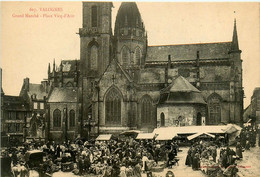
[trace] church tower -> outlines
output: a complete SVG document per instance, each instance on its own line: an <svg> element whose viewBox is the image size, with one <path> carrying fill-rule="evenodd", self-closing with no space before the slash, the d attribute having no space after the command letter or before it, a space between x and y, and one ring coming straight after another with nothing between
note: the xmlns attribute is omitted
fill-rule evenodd
<svg viewBox="0 0 260 177"><path fill-rule="evenodd" d="M114 34L115 38L115 47L116 55L118 62L122 65L124 69L131 71L132 72L128 74L137 74L138 69L144 65L145 61L145 57L147 46L147 37L143 21L142 20L141 15L135 2L122 2L120 7L116 18ZM137 77L132 75L134 79Z"/></svg>
<svg viewBox="0 0 260 177"><path fill-rule="evenodd" d="M100 77L104 72L108 65L111 59L112 48L112 44L111 40L112 36L111 17L111 9L113 6L112 2L83 2L83 26L79 29L80 43L80 74L78 94L79 96L79 102L81 125L81 136L89 136L85 123L91 119L93 110L92 108L93 96L95 89L95 83ZM97 120L91 120L94 122Z"/></svg>
<svg viewBox="0 0 260 177"><path fill-rule="evenodd" d="M83 2L83 27L79 29L80 41L80 51L81 73L82 75L88 77L98 77L102 74L109 63L112 49L111 44L112 29L111 26L111 9L114 5L110 2Z"/></svg>
<svg viewBox="0 0 260 177"><path fill-rule="evenodd" d="M231 48L229 52L230 58L232 63L231 68L231 73L230 92L230 108L231 106L230 113L230 122L233 123L239 123L243 122L243 103L244 95L242 75L243 70L242 69L242 65L241 52L242 52L239 48L236 19L234 21L233 35L232 39ZM237 110L241 110L242 111L237 111Z"/></svg>

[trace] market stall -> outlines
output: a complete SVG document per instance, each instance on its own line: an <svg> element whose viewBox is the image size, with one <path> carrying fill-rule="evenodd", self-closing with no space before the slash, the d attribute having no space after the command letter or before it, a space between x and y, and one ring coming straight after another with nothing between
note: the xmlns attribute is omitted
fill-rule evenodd
<svg viewBox="0 0 260 177"><path fill-rule="evenodd" d="M96 141L108 141L112 138L112 134L103 134L99 135L96 139Z"/></svg>
<svg viewBox="0 0 260 177"><path fill-rule="evenodd" d="M153 133L139 133L136 138L137 139L139 140L144 139L150 139L150 140L154 138L155 136L155 134Z"/></svg>

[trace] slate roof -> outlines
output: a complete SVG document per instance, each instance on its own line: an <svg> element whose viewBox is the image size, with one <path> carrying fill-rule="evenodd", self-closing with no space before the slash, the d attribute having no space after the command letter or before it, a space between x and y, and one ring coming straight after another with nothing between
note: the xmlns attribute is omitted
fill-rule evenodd
<svg viewBox="0 0 260 177"><path fill-rule="evenodd" d="M159 104L175 104L180 103L197 104L206 104L206 103L200 91L187 81L184 77L180 76L174 80L173 81L169 86L162 90L161 91L160 99L159 100Z"/></svg>
<svg viewBox="0 0 260 177"><path fill-rule="evenodd" d="M182 76L178 76L175 80L173 80L171 84L169 86L162 90L164 92L201 92L196 88L183 77Z"/></svg>
<svg viewBox="0 0 260 177"><path fill-rule="evenodd" d="M174 92L176 93L171 93L165 94L167 93L161 94L159 102L159 104L183 104L187 103L188 104L207 104L204 100L202 95L201 93L191 92L182 92L184 93L178 92Z"/></svg>
<svg viewBox="0 0 260 177"><path fill-rule="evenodd" d="M125 27L134 28L138 27L142 27L142 21L140 13L137 6L135 2L122 2L117 14L115 25L115 35L119 28Z"/></svg>
<svg viewBox="0 0 260 177"><path fill-rule="evenodd" d="M56 103L59 102L63 102L76 103L77 101L77 89L73 88L61 88L55 87L52 91L49 97L48 102L52 102Z"/></svg>
<svg viewBox="0 0 260 177"><path fill-rule="evenodd" d="M229 54L228 53L231 49L231 43L233 42L217 42L215 43L208 43L188 44L170 45L152 46L148 46L147 51L147 55L146 60L147 62L156 61L168 61L168 55L171 55L171 61L195 60L196 60L197 56L197 51L199 51L200 59L218 59L229 58Z"/></svg>
<svg viewBox="0 0 260 177"><path fill-rule="evenodd" d="M48 97L47 96L47 94L43 86L44 85L39 84L35 84L31 83L29 85L29 89L28 93L29 97L30 97L35 94L36 94L36 99L44 99L44 96Z"/></svg>
<svg viewBox="0 0 260 177"><path fill-rule="evenodd" d="M25 111L29 110L29 106L23 98L18 96L14 96L4 95L3 98L3 110L8 110L21 111Z"/></svg>

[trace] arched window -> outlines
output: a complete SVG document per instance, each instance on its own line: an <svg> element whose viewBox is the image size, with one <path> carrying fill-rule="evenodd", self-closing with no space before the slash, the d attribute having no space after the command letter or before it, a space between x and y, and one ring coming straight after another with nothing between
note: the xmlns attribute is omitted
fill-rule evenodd
<svg viewBox="0 0 260 177"><path fill-rule="evenodd" d="M55 109L57 110L54 110L53 115L53 126L56 127L61 127L61 111L59 109Z"/></svg>
<svg viewBox="0 0 260 177"><path fill-rule="evenodd" d="M142 124L152 124L153 122L152 120L153 116L152 111L153 113L152 106L152 100L150 96L146 95L141 99L141 116Z"/></svg>
<svg viewBox="0 0 260 177"><path fill-rule="evenodd" d="M92 6L91 11L91 16L92 18L91 19L92 27L97 27L97 17L98 19L97 12L97 6Z"/></svg>
<svg viewBox="0 0 260 177"><path fill-rule="evenodd" d="M120 64L127 65L128 65L130 61L130 53L127 47L124 46L121 51L121 53L122 63Z"/></svg>
<svg viewBox="0 0 260 177"><path fill-rule="evenodd" d="M165 125L165 116L163 112L162 112L160 116L161 122L161 127L164 127Z"/></svg>
<svg viewBox="0 0 260 177"><path fill-rule="evenodd" d="M90 69L92 70L96 70L97 69L98 59L98 49L96 45L93 45L90 49Z"/></svg>
<svg viewBox="0 0 260 177"><path fill-rule="evenodd" d="M198 113L197 114L197 125L202 125L202 116L200 112Z"/></svg>
<svg viewBox="0 0 260 177"><path fill-rule="evenodd" d="M113 125L117 124L121 124L121 94L114 88L112 88L107 94L105 100L106 122L106 124L113 124Z"/></svg>
<svg viewBox="0 0 260 177"><path fill-rule="evenodd" d="M69 116L70 120L70 127L75 127L75 111L74 110L70 110L69 114L70 118Z"/></svg>
<svg viewBox="0 0 260 177"><path fill-rule="evenodd" d="M142 56L141 50L138 46L135 50L135 57L134 64L139 65L141 60L141 54Z"/></svg>
<svg viewBox="0 0 260 177"><path fill-rule="evenodd" d="M221 97L219 95L215 94L210 96L209 95L208 102L209 117L209 121L208 119L207 124L215 125L220 123L221 121Z"/></svg>

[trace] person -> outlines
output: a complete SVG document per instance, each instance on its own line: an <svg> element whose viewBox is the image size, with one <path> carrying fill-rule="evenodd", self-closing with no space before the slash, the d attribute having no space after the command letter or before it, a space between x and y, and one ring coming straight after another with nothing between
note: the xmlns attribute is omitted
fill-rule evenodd
<svg viewBox="0 0 260 177"><path fill-rule="evenodd" d="M223 174L228 177L236 177L236 175L238 171L237 164L235 163L229 166L224 170Z"/></svg>
<svg viewBox="0 0 260 177"><path fill-rule="evenodd" d="M192 162L191 153L191 147L188 151L188 153L186 157L185 165L190 166L191 166Z"/></svg>
<svg viewBox="0 0 260 177"><path fill-rule="evenodd" d="M83 174L84 166L83 156L79 156L81 157L78 159L78 161L79 175L82 175Z"/></svg>
<svg viewBox="0 0 260 177"><path fill-rule="evenodd" d="M212 152L213 161L216 162L217 152L217 148L218 147L214 146L213 145Z"/></svg>
<svg viewBox="0 0 260 177"><path fill-rule="evenodd" d="M171 150L168 154L167 167L170 167L171 169L172 163L173 159L174 161L175 156L173 150Z"/></svg>
<svg viewBox="0 0 260 177"><path fill-rule="evenodd" d="M259 131L258 136L258 145L260 148L260 131L258 130Z"/></svg>
<svg viewBox="0 0 260 177"><path fill-rule="evenodd" d="M126 173L126 169L125 164L122 164L121 169L120 167L120 172L119 176L122 177L127 177Z"/></svg>
<svg viewBox="0 0 260 177"><path fill-rule="evenodd" d="M143 168L142 166L142 171L145 172L148 170L148 164L147 164L149 160L146 153L145 152L142 158Z"/></svg>
<svg viewBox="0 0 260 177"><path fill-rule="evenodd" d="M197 152L194 157L192 163L192 169L194 170L198 170L200 166L200 164L199 153Z"/></svg>
<svg viewBox="0 0 260 177"><path fill-rule="evenodd" d="M236 146L236 154L240 159L243 158L242 151L242 147L240 143L238 142Z"/></svg>
<svg viewBox="0 0 260 177"><path fill-rule="evenodd" d="M167 171L166 176L164 177L175 177L174 173L171 171Z"/></svg>

